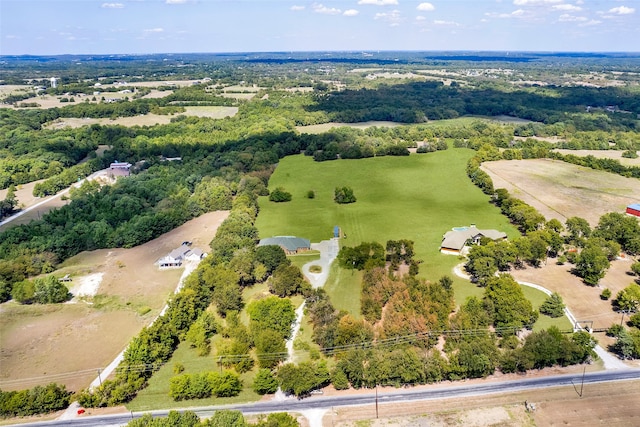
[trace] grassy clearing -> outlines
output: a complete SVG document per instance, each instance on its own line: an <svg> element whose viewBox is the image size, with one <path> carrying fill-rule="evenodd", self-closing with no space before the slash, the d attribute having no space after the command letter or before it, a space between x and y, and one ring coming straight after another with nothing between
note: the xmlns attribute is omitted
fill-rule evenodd
<svg viewBox="0 0 640 427"><path fill-rule="evenodd" d="M175 401L168 395L170 378L175 376L174 367L176 363L181 363L185 368L183 372L192 374L208 371L220 371L214 356L198 356L195 349L190 348L189 343L183 342L178 346L172 358L155 373L149 381L149 385L139 393L136 398L127 405L128 409L134 411L147 411L160 408L172 409L178 408L239 403L259 400L261 397L250 388L256 368L240 376L245 386L238 396L229 398L217 398L197 399L185 401Z"/></svg>
<svg viewBox="0 0 640 427"><path fill-rule="evenodd" d="M482 192L471 183L465 172L466 161L473 155L473 151L465 149L451 149L434 153L404 157L383 157L355 160L343 160L319 163L306 156L290 156L282 160L270 180L270 188L283 187L294 196L289 203L272 203L265 197L260 199L260 214L256 223L261 236L284 235L297 235L317 242L332 237L333 225L340 225L348 237L340 244L352 246L365 241L376 241L384 243L388 240L410 239L415 242L416 256L425 262L420 266L421 276L434 281L445 275L453 276L452 269L459 261L457 257L441 254L438 249L444 233L454 227L474 223L483 228L493 228L504 231L511 237L517 236L518 232ZM342 277L330 277L326 286L335 304L358 307L358 311L348 310L355 314L359 313L359 305L349 300L359 299L359 284L349 284L348 273L341 272ZM333 202L334 187L347 185L353 188L358 202L348 205L339 205ZM309 190L315 190L316 196L313 200L304 197ZM456 286L463 286L464 280L455 278ZM340 288L343 298L333 294Z"/></svg>
<svg viewBox="0 0 640 427"><path fill-rule="evenodd" d="M570 330L573 326L567 317L563 316L559 318L552 318L546 315L540 314L538 319L534 325L533 330L536 331L547 329L552 326L556 326L561 330ZM521 286L521 287L526 298L531 302L534 309L538 310L547 298L548 296L544 292L528 286Z"/></svg>
<svg viewBox="0 0 640 427"><path fill-rule="evenodd" d="M294 255L288 256L288 258L292 264L300 268L302 268L306 263L320 259L320 251L310 251L303 254Z"/></svg>
<svg viewBox="0 0 640 427"><path fill-rule="evenodd" d="M354 270L347 270L339 268L337 263L332 263L331 270L328 279L324 287L331 299L331 301L335 308L339 310L344 310L350 313L357 319L361 318L360 307L360 293L362 276L362 272Z"/></svg>

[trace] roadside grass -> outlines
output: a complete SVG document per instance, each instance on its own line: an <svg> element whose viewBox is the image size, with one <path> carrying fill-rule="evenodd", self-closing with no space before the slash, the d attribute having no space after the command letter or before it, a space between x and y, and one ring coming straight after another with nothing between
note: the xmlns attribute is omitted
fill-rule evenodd
<svg viewBox="0 0 640 427"><path fill-rule="evenodd" d="M184 373L197 373L209 371L220 372L220 368L211 354L207 356L198 356L195 349L191 349L189 342L181 342L171 359L158 370L149 380L148 386L139 392L135 399L126 405L127 409L134 411L147 411L157 409L167 409L242 403L258 400L262 397L252 390L251 385L257 368L240 376L244 386L239 395L235 397L223 398L212 398L175 401L169 396L169 383L171 378L176 375L174 368L177 362L184 366ZM212 343L212 355L214 351L214 339Z"/></svg>

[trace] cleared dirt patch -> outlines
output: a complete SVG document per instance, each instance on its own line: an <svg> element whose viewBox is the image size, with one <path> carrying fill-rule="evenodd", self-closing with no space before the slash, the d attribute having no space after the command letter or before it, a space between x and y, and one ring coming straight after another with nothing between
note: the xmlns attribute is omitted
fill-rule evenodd
<svg viewBox="0 0 640 427"><path fill-rule="evenodd" d="M403 126L403 124L394 122L386 121L366 121L368 122L351 123L347 123L331 122L317 125L299 126L295 127L300 133L317 134L325 132L333 128L343 127L344 126L359 129L366 129L373 126L382 127L392 127Z"/></svg>
<svg viewBox="0 0 640 427"><path fill-rule="evenodd" d="M337 408L324 415L323 426L357 427L362 426L380 427L385 426L409 427L420 426L438 427L453 426L475 426L479 427L498 426L592 426L597 425L618 426L631 426L640 425L640 411L637 404L640 399L640 381L626 381L622 382L585 385L582 399L571 386L513 393L506 395L494 395L379 405L379 419L375 419L375 405L355 407ZM524 405L525 401L534 404L535 410L527 412Z"/></svg>
<svg viewBox="0 0 640 427"><path fill-rule="evenodd" d="M622 151L614 150L575 150L561 149L552 150L559 153L565 155L574 155L580 157L584 157L590 155L597 158L604 158L618 160L622 165L627 166L640 166L640 157L633 159L622 157Z"/></svg>
<svg viewBox="0 0 640 427"><path fill-rule="evenodd" d="M512 196L522 200L537 209L548 220L554 217L564 223L568 217L578 216L585 219L593 226L597 225L599 218L604 214L610 212L623 212L628 204L640 202L640 179L627 178L607 172L595 170L558 161L543 159L532 160L505 160L483 163L481 168L490 175L495 188L506 188Z"/></svg>
<svg viewBox="0 0 640 427"><path fill-rule="evenodd" d="M571 273L572 264L557 265L554 259L549 259L547 263L540 268L530 268L509 271L511 275L518 280L537 284L560 294L564 302L574 315L577 321L593 321L592 328L607 328L614 324L619 324L622 320L621 315L613 310L612 300L620 290L631 284L634 278L627 274L633 261L629 259L613 261L604 278L600 281L599 286L593 287L584 284L581 279ZM603 348L614 341L602 333L595 336ZM599 296L605 287L612 291L612 299L603 301Z"/></svg>
<svg viewBox="0 0 640 427"><path fill-rule="evenodd" d="M97 119L91 118L60 118L46 125L47 128L58 129L67 127L76 128L93 124L108 125L120 125L129 127L136 126L151 126L159 124L168 124L174 118L180 115L215 118L217 119L234 116L238 112L238 107L214 106L193 106L189 107L185 107L186 112L172 115L164 115L148 114L131 117L122 117L114 119L106 118L101 118Z"/></svg>
<svg viewBox="0 0 640 427"><path fill-rule="evenodd" d="M68 260L55 274L61 276L69 274L73 280L67 284L70 288L83 285L82 280L97 274L103 275L96 294L92 297L88 295L76 304L22 306L11 302L0 305L0 388L7 390L20 389L54 381L64 384L73 391L87 386L97 375L97 370L106 366L117 356L132 338L158 314L177 285L182 269L160 271L153 263L186 240L193 241L193 246L208 251L208 246L221 222L229 215L227 211L207 213L156 239L136 248L100 250L82 253Z"/></svg>

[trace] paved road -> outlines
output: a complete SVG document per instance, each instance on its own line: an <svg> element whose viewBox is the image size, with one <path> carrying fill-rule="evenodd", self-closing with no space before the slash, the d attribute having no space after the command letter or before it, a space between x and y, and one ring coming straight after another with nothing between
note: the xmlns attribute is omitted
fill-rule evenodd
<svg viewBox="0 0 640 427"><path fill-rule="evenodd" d="M474 384L446 386L427 386L408 389L400 389L390 392L379 392L378 397L379 404L425 400L435 400L492 394L498 394L562 386L573 386L580 387L583 378L582 374L570 374L508 381L488 381ZM375 403L375 392L356 395L340 395L328 397L318 396L299 400L293 399L282 401L264 401L241 405L215 406L196 408L188 408L202 417L209 417L218 409L237 409L246 414L252 414L276 412L298 412L336 407L369 405ZM80 427L101 426L118 426L125 425L134 417L139 418L143 413L126 413L104 416L86 416L72 420L28 423L19 425L38 426L76 426ZM620 381L622 388L626 386L623 381L640 380L640 369L627 369L587 373L584 377L584 384ZM166 416L167 410L151 411L154 416ZM637 382L632 387L638 387Z"/></svg>
<svg viewBox="0 0 640 427"><path fill-rule="evenodd" d="M0 221L0 226L7 224L16 219L24 215L30 211L39 207L51 201L61 197L69 192L72 187L79 187L87 180L92 180L100 176L105 176L107 172L107 169L103 169L92 174L78 182L73 184L69 187L60 191L54 195L50 196L43 200L22 210L19 211L13 215Z"/></svg>

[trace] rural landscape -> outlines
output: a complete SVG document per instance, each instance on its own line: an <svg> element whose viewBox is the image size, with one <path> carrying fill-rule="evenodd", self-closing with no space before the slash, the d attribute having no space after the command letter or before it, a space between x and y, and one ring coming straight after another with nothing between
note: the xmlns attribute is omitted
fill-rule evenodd
<svg viewBox="0 0 640 427"><path fill-rule="evenodd" d="M639 425L640 388L640 54L597 54L385 51L379 52L129 55L0 56L0 425L46 422L50 425L91 425L91 421L132 426L458 426Z"/></svg>

